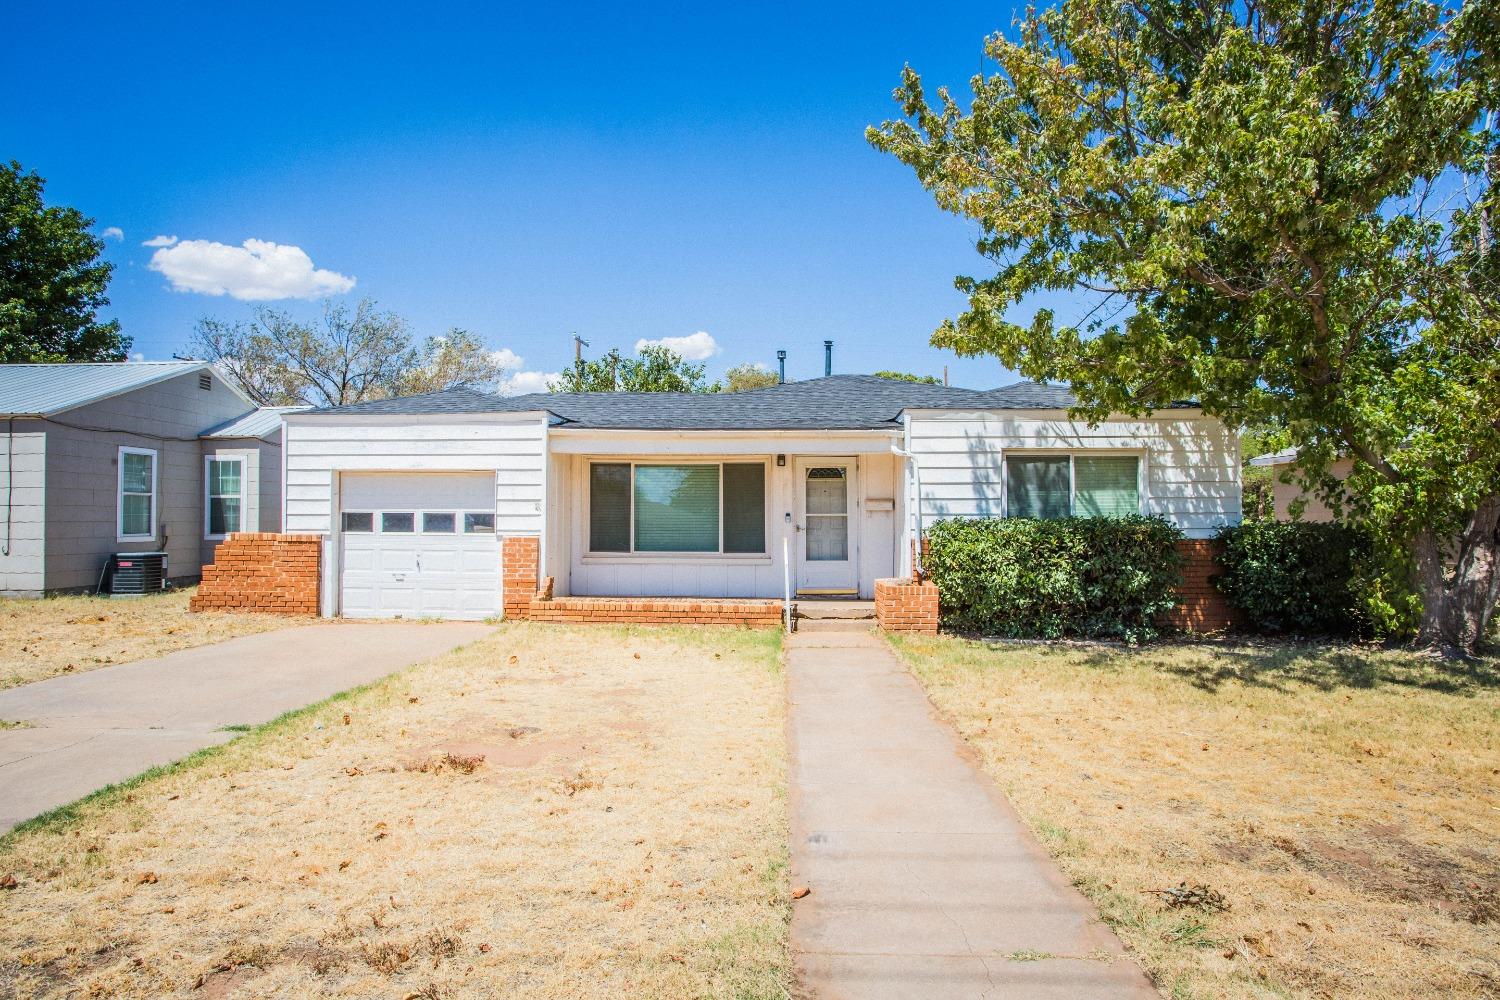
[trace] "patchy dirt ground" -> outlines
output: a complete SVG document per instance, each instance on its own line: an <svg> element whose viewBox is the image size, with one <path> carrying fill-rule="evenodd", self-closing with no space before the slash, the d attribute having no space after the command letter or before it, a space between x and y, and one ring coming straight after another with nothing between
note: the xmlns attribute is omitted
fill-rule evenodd
<svg viewBox="0 0 1500 1000"><path fill-rule="evenodd" d="M1500 662L1456 667L1400 653L1312 647L1167 646L1142 650L982 643L946 637L897 641L938 708L951 718L1043 841L1172 998L1492 998L1500 996ZM1201 897L1174 908L1166 891L1185 883L1222 893L1227 912Z"/></svg>
<svg viewBox="0 0 1500 1000"><path fill-rule="evenodd" d="M0 839L0 911L0 996L392 997L785 997L788 987L785 784L781 687L776 634L721 630L642 630L514 624L489 638L356 693L269 725L168 774L87 805L77 820Z"/></svg>
<svg viewBox="0 0 1500 1000"><path fill-rule="evenodd" d="M188 601L196 588L185 588L128 600L88 596L68 596L33 599L0 599L0 689L71 673L158 656L173 651L300 624L308 624L318 619L261 614L188 612Z"/></svg>

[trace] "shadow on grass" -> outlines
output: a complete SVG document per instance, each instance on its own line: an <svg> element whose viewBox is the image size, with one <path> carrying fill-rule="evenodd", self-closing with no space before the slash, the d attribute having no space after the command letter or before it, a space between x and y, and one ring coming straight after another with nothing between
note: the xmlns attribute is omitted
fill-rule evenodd
<svg viewBox="0 0 1500 1000"><path fill-rule="evenodd" d="M1292 686L1305 685L1328 691L1344 688L1370 689L1389 684L1454 695L1471 695L1500 687L1500 659L1493 657L1467 661L1446 659L1437 655L1336 644L1268 643L1261 645L1202 643L1173 644L1131 652L1095 650L1082 659L1085 665L1105 668L1122 657L1134 658L1158 671L1178 676L1199 689L1212 693L1230 682L1273 690L1289 690Z"/></svg>

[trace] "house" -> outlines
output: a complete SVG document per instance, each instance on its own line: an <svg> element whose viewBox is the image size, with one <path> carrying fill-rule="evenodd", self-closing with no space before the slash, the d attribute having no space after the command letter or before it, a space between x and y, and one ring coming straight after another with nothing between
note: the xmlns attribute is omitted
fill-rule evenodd
<svg viewBox="0 0 1500 1000"><path fill-rule="evenodd" d="M279 529L281 518L281 409L258 407L207 362L150 362L0 365L0 517L0 596L23 596L96 587L111 552L166 551L168 575L181 580L197 579L202 565L213 560L215 544L231 531Z"/></svg>
<svg viewBox="0 0 1500 1000"><path fill-rule="evenodd" d="M506 398L463 389L286 415L285 532L317 543L321 612L351 617L428 616L463 618L569 612L584 617L705 611L646 598L779 600L784 594L873 598L877 580L910 574L918 534L936 518L1146 513L1161 515L1198 540L1242 516L1237 436L1190 404L1091 427L1067 417L1074 400L1066 388L1030 383L979 391L853 375L835 375L735 394L536 394ZM557 604L533 604L536 589Z"/></svg>
<svg viewBox="0 0 1500 1000"><path fill-rule="evenodd" d="M1272 476L1274 513L1277 520L1291 520L1291 506L1301 500L1302 508L1297 519L1312 522L1327 522L1333 520L1332 512L1322 499L1310 492L1304 491L1295 480L1294 470L1298 454L1297 448L1290 448L1278 452L1257 456L1248 460L1248 465L1270 469ZM1329 467L1328 472L1334 479L1345 480L1352 471L1352 459L1340 456Z"/></svg>

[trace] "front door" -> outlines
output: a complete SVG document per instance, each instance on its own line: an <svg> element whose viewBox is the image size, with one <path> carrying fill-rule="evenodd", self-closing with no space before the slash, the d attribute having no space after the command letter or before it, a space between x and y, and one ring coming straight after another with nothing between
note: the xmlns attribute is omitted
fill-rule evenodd
<svg viewBox="0 0 1500 1000"><path fill-rule="evenodd" d="M855 463L852 459L800 458L796 461L798 505L798 593L802 595L850 595L858 593Z"/></svg>

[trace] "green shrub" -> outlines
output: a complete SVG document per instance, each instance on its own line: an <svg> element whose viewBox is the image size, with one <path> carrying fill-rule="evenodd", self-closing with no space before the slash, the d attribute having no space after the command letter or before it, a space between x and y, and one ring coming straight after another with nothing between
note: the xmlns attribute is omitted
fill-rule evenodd
<svg viewBox="0 0 1500 1000"><path fill-rule="evenodd" d="M1180 560L1174 544L1182 537L1180 531L1159 517L945 520L931 526L925 568L939 589L942 620L948 627L1016 638L1117 638L1133 642L1148 640L1159 634L1158 618L1175 606Z"/></svg>
<svg viewBox="0 0 1500 1000"><path fill-rule="evenodd" d="M1370 548L1366 534L1355 528L1335 523L1257 521L1223 529L1218 533L1226 548L1221 559L1224 570L1214 583L1258 631L1277 633L1348 634L1368 629L1368 617L1353 581Z"/></svg>

